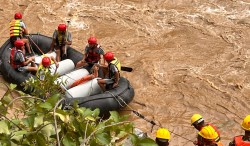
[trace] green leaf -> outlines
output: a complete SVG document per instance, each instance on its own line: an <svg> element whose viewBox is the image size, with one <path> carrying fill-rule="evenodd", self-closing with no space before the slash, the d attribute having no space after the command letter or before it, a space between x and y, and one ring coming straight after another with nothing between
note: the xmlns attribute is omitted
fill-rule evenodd
<svg viewBox="0 0 250 146"><path fill-rule="evenodd" d="M44 120L43 122L44 115L40 115L36 117L35 116L34 123L34 127L37 127L43 124Z"/></svg>
<svg viewBox="0 0 250 146"><path fill-rule="evenodd" d="M103 145L107 145L111 142L111 138L110 135L109 135L106 133L99 133L95 135L99 143Z"/></svg>
<svg viewBox="0 0 250 146"><path fill-rule="evenodd" d="M10 89L13 90L18 86L16 84L12 84L11 82L10 87Z"/></svg>
<svg viewBox="0 0 250 146"><path fill-rule="evenodd" d="M44 122L47 124L49 125L47 125L41 129L42 134L48 138L52 135L55 135L56 134L54 125L50 124L47 123L49 122ZM58 128L58 133L60 131Z"/></svg>
<svg viewBox="0 0 250 146"><path fill-rule="evenodd" d="M46 102L44 103L39 104L39 107L49 110L53 108L53 107L50 103Z"/></svg>
<svg viewBox="0 0 250 146"><path fill-rule="evenodd" d="M117 111L110 111L110 115L109 119L111 119L115 122L119 122L119 115Z"/></svg>
<svg viewBox="0 0 250 146"><path fill-rule="evenodd" d="M76 146L76 143L75 145L74 140L69 136L71 135L66 135L63 139L63 145L68 146Z"/></svg>
<svg viewBox="0 0 250 146"><path fill-rule="evenodd" d="M46 144L46 140L44 136L44 135L38 133L35 137L36 139L36 143L37 141L36 145L39 146L44 146Z"/></svg>
<svg viewBox="0 0 250 146"><path fill-rule="evenodd" d="M54 95L50 97L45 101L51 104L53 106L56 104L61 96L61 94L54 94Z"/></svg>
<svg viewBox="0 0 250 146"><path fill-rule="evenodd" d="M137 146L158 146L155 142L154 140L147 138L143 138L145 139L139 139L138 144L137 142Z"/></svg>
<svg viewBox="0 0 250 146"><path fill-rule="evenodd" d="M70 119L69 115L67 114L55 113L55 115L59 117L64 123L68 123Z"/></svg>
<svg viewBox="0 0 250 146"><path fill-rule="evenodd" d="M21 139L22 139L24 135L28 133L26 130L22 130L22 131L13 132L13 135L15 135L11 138L12 140L21 141Z"/></svg>
<svg viewBox="0 0 250 146"><path fill-rule="evenodd" d="M0 127L0 133L9 134L10 134L9 128L7 123L5 122L7 121L0 121L0 125L1 129Z"/></svg>

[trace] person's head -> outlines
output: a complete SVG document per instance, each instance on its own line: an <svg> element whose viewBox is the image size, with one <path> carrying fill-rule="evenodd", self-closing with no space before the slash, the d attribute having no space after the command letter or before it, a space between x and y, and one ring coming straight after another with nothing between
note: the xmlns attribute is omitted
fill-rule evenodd
<svg viewBox="0 0 250 146"><path fill-rule="evenodd" d="M21 50L22 48L22 46L23 48L25 43L21 40L16 40L14 43L14 44L16 48Z"/></svg>
<svg viewBox="0 0 250 146"><path fill-rule="evenodd" d="M241 127L245 130L246 134L250 135L250 115L247 115L242 122Z"/></svg>
<svg viewBox="0 0 250 146"><path fill-rule="evenodd" d="M114 59L114 55L113 52L108 52L104 55L104 59L108 62L110 62Z"/></svg>
<svg viewBox="0 0 250 146"><path fill-rule="evenodd" d="M66 28L67 28L66 24L60 24L59 23L58 28L59 33L65 33L66 32Z"/></svg>
<svg viewBox="0 0 250 146"><path fill-rule="evenodd" d="M18 13L15 13L14 18L15 19L22 19L22 14L20 12L16 12Z"/></svg>
<svg viewBox="0 0 250 146"><path fill-rule="evenodd" d="M198 135L202 137L203 139L204 144L207 145L215 144L217 140L218 142L219 140L219 136L218 134L212 126L208 125L206 126L205 126L199 131Z"/></svg>
<svg viewBox="0 0 250 146"><path fill-rule="evenodd" d="M194 114L191 118L191 125L193 125L197 130L201 130L201 129L204 125L204 121L203 117L199 114Z"/></svg>
<svg viewBox="0 0 250 146"><path fill-rule="evenodd" d="M90 47L92 47L96 45L97 43L97 39L96 38L92 36L93 37L88 38L88 43Z"/></svg>
<svg viewBox="0 0 250 146"><path fill-rule="evenodd" d="M168 146L169 144L170 136L170 132L165 128L159 128L156 132L156 137L155 141L158 145L159 146Z"/></svg>
<svg viewBox="0 0 250 146"><path fill-rule="evenodd" d="M42 60L42 65L47 68L48 67L51 65L51 59L48 57L44 57Z"/></svg>

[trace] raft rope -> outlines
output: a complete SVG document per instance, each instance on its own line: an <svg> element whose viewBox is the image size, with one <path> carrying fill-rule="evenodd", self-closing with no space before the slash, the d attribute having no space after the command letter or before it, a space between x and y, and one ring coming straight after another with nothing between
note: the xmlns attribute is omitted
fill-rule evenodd
<svg viewBox="0 0 250 146"><path fill-rule="evenodd" d="M116 96L112 93L109 91L104 91L108 93L109 93L114 97L121 107L124 107L124 105L122 105L118 99L118 98L131 110L127 110L127 111L131 111L137 116L143 119L151 124L152 124L151 131L152 134L153 126L163 127L162 126L157 124L152 120L148 120L150 119L145 118L145 116L141 114L128 105L122 98L122 96L118 95ZM172 131L169 131L175 135L180 137L191 142L193 142L193 140L191 140L180 135Z"/></svg>

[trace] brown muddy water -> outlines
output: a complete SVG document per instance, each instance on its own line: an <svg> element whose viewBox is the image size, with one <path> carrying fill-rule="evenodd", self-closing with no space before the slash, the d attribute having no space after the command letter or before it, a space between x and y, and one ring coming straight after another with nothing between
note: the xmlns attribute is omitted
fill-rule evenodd
<svg viewBox="0 0 250 146"><path fill-rule="evenodd" d="M122 76L127 77L135 89L136 94L133 102L128 105L147 118L190 140L195 140L197 130L190 126L190 119L193 113L199 113L204 116L205 120L219 127L223 144L227 145L234 135L244 134L239 124L246 115L250 114L250 74L250 53L249 49L250 43L250 0L116 0L112 1L84 0L59 0L55 1L43 0L1 0L0 15L0 42L1 46L9 37L9 22L17 11L23 13L23 20L26 24L30 33L39 33L51 36L58 24L70 20L69 30L73 37L73 47L82 52L89 36L94 35L106 51L113 51L120 60L123 66L133 67L134 71L130 73L122 71ZM131 113L131 119L137 127L147 132L151 138L155 138L156 125L151 133L151 124ZM170 145L175 146L193 145L192 143L172 133Z"/></svg>

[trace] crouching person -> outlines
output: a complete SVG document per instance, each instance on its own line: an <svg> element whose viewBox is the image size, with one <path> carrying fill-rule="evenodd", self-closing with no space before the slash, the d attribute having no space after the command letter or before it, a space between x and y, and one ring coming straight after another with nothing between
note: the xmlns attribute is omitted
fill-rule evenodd
<svg viewBox="0 0 250 146"><path fill-rule="evenodd" d="M17 71L19 72L23 72L27 71L36 72L37 70L37 68L34 61L35 61L35 58L33 57L28 57L30 58L25 57L25 48L24 44L26 44L21 40L17 40L14 42L14 46L16 46L11 49L10 59L10 63L13 68ZM30 64L31 62L31 66L27 66Z"/></svg>
<svg viewBox="0 0 250 146"><path fill-rule="evenodd" d="M108 62L108 66L100 66L104 69L107 68L108 72L108 79L98 79L98 83L102 90L104 91L106 90L106 86L108 85L112 85L112 88L115 88L119 86L118 84L119 82L120 77L121 65L119 61L115 56L114 58L114 54L112 52L108 52L104 55L104 59Z"/></svg>

